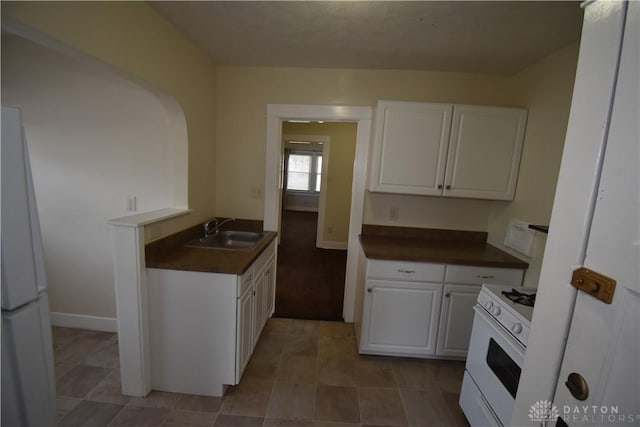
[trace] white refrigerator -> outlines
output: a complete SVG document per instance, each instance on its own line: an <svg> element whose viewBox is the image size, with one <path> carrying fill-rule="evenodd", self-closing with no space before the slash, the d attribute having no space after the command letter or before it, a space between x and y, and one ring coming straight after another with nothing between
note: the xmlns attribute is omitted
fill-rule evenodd
<svg viewBox="0 0 640 427"><path fill-rule="evenodd" d="M25 143L19 110L2 106L1 120L1 296L2 316L1 339L1 426L56 426L55 379L52 342L42 242L27 148Z"/></svg>

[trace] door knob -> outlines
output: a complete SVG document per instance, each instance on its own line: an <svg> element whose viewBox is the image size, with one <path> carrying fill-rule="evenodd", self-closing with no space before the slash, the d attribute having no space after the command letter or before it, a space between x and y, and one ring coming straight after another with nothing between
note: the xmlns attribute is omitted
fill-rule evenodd
<svg viewBox="0 0 640 427"><path fill-rule="evenodd" d="M574 398L578 400L583 401L587 399L589 394L589 389L586 380L579 374L574 372L569 374L568 378L565 384Z"/></svg>

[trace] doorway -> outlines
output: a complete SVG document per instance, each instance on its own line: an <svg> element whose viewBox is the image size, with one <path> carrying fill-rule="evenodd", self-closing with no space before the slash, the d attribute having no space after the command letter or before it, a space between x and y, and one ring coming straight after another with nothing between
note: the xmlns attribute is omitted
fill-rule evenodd
<svg viewBox="0 0 640 427"><path fill-rule="evenodd" d="M356 147L351 197L351 207L350 211L347 262L344 294L343 317L346 322L352 322L359 314L356 305L356 283L358 275L359 235L362 225L367 162L369 151L368 147L370 138L372 107L331 105L267 104L267 143L265 169L264 230L280 231L280 221L282 189L281 171L282 161L282 122L291 119L337 121L335 122L357 122Z"/></svg>
<svg viewBox="0 0 640 427"><path fill-rule="evenodd" d="M351 199L357 128L356 123L284 121L282 125L282 150L283 156L280 240L277 275L276 304L276 316L318 320L342 320Z"/></svg>
<svg viewBox="0 0 640 427"><path fill-rule="evenodd" d="M284 122L282 131L283 169L282 173L283 195L281 202L281 216L283 211L315 212L317 216L316 239L316 247L327 248L323 238L324 222L325 216L329 158L331 137L327 135L316 135L310 134L319 127L313 124L296 124ZM330 134L332 129L327 130Z"/></svg>

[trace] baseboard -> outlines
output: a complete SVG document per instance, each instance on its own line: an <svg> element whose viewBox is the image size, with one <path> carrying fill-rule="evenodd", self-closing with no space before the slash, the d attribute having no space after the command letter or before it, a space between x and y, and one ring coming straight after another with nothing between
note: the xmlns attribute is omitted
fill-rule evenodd
<svg viewBox="0 0 640 427"><path fill-rule="evenodd" d="M91 330L109 332L117 332L117 318L111 318L83 315L65 313L51 312L50 314L51 324L55 326L86 329Z"/></svg>
<svg viewBox="0 0 640 427"><path fill-rule="evenodd" d="M318 207L308 206L288 206L290 205L286 206L285 210L293 211L312 212L318 212Z"/></svg>
<svg viewBox="0 0 640 427"><path fill-rule="evenodd" d="M318 248L325 249L346 250L348 249L348 242L332 241L317 241L316 243L316 247Z"/></svg>

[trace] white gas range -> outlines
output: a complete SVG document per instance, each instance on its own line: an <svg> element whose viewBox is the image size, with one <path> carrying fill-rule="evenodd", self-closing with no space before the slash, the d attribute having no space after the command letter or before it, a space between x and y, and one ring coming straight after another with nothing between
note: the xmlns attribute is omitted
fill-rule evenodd
<svg viewBox="0 0 640 427"><path fill-rule="evenodd" d="M475 314L460 399L460 405L471 426L503 426L509 424L516 395L529 333L536 291L519 287L496 285L483 285L474 308Z"/></svg>

